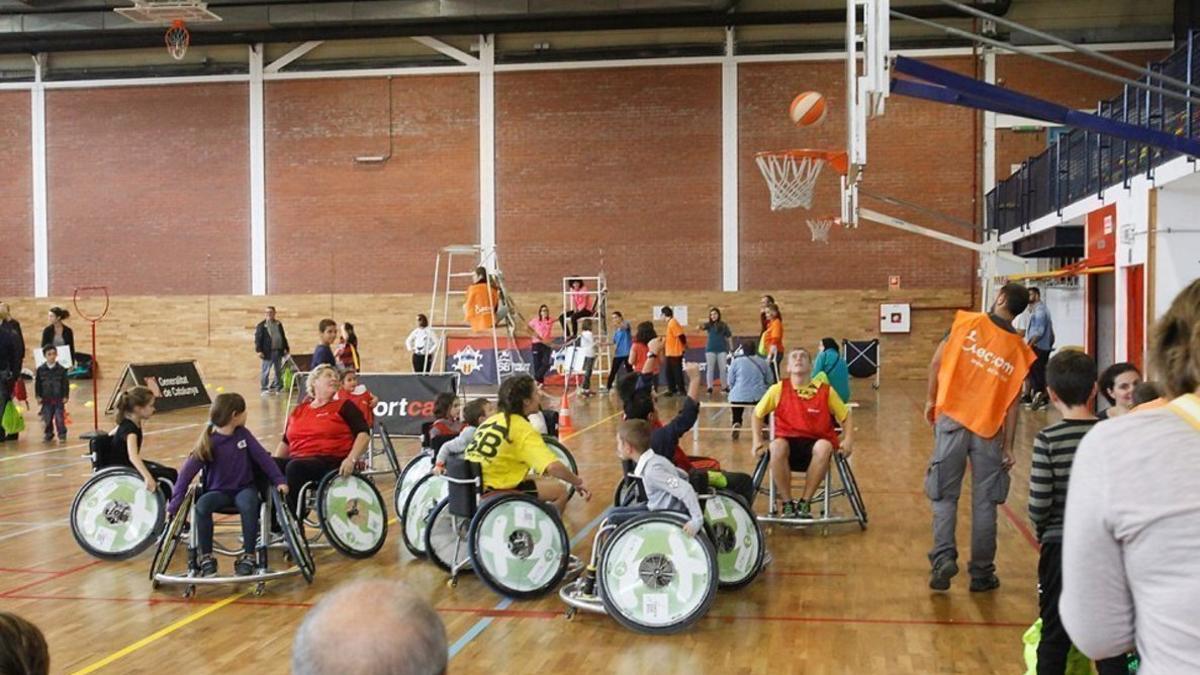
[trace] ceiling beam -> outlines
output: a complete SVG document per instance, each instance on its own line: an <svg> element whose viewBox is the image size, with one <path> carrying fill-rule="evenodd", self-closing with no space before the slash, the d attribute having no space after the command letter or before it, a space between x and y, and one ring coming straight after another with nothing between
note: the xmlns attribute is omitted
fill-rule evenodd
<svg viewBox="0 0 1200 675"><path fill-rule="evenodd" d="M280 72L282 68L299 59L321 45L323 41L315 40L305 42L286 53L268 65L263 70L264 73L276 73Z"/></svg>
<svg viewBox="0 0 1200 675"><path fill-rule="evenodd" d="M468 66L478 66L480 62L479 59L465 52L434 37L426 36L415 36L411 38L420 44L452 58Z"/></svg>

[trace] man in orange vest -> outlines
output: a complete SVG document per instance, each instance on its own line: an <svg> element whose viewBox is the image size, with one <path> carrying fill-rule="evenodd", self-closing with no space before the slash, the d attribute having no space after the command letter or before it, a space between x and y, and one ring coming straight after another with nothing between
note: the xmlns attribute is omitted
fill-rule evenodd
<svg viewBox="0 0 1200 675"><path fill-rule="evenodd" d="M1011 322L1029 305L1029 291L1017 282L1003 285L990 313L958 312L950 332L939 345L931 361L925 417L935 430L935 446L923 487L933 509L933 547L928 556L932 567L930 589L948 591L951 578L958 573L955 533L958 501L968 458L972 474L972 548L969 566L971 592L985 592L999 587L994 562L996 543L996 506L1005 501L1009 487L1008 471L1014 462L1011 450L1016 430L1017 398L1036 355L1017 333Z"/></svg>

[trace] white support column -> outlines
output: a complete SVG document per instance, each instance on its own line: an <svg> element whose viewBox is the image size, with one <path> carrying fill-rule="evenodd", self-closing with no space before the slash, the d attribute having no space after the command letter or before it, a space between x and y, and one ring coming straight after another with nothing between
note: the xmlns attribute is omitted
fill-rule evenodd
<svg viewBox="0 0 1200 675"><path fill-rule="evenodd" d="M253 295L265 295L267 291L266 248L265 163L264 104L264 45L260 43L249 46L249 151L250 173L250 201L251 291Z"/></svg>
<svg viewBox="0 0 1200 675"><path fill-rule="evenodd" d="M494 76L495 72L494 35L480 35L479 50L479 167L480 171L479 200L480 213L479 218L479 242L484 251L494 250L496 243L496 225L495 202L496 195L495 174L495 87ZM490 260L496 260L494 254Z"/></svg>
<svg viewBox="0 0 1200 675"><path fill-rule="evenodd" d="M988 224L987 220L986 195L996 187L996 144L997 114L990 111L983 111L982 165L982 190L980 196L980 202L983 206L982 211L985 230ZM989 47L983 49L984 73L985 82L992 85L996 84L996 55L995 50Z"/></svg>
<svg viewBox="0 0 1200 675"><path fill-rule="evenodd" d="M734 27L727 27L725 55L722 64L722 290L728 292L739 290L739 216L738 165L739 130L738 125L738 68L734 56Z"/></svg>
<svg viewBox="0 0 1200 675"><path fill-rule="evenodd" d="M46 159L45 92L44 80L45 54L33 55L35 70L35 81L30 91L31 105L32 208L33 214L34 292L35 297L47 297L49 292L48 265L48 205Z"/></svg>

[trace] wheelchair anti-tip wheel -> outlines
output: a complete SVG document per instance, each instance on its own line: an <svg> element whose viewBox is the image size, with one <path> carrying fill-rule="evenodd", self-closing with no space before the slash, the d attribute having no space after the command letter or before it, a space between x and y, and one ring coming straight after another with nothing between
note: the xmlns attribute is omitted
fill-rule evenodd
<svg viewBox="0 0 1200 675"><path fill-rule="evenodd" d="M716 552L720 588L739 588L748 584L755 578L762 565L765 549L763 536L754 515L738 496L724 491L719 491L703 501L705 528Z"/></svg>
<svg viewBox="0 0 1200 675"><path fill-rule="evenodd" d="M450 510L451 500L448 498L441 501L434 509L430 517L430 521L425 530L425 549L430 560L443 570L449 572L471 570L468 548L468 539L471 519L455 515Z"/></svg>
<svg viewBox="0 0 1200 675"><path fill-rule="evenodd" d="M384 500L372 482L360 475L341 476L334 471L323 478L318 488L316 504L322 531L335 549L348 556L361 559L373 556L384 544L387 534L387 514Z"/></svg>
<svg viewBox="0 0 1200 675"><path fill-rule="evenodd" d="M112 468L93 474L76 495L71 508L70 525L75 540L89 555L106 560L124 560L139 554L154 542L155 535L161 531L165 522L166 501L161 488L153 492L148 492L140 475L133 468Z"/></svg>
<svg viewBox="0 0 1200 675"><path fill-rule="evenodd" d="M598 591L607 613L628 629L651 634L667 634L684 630L705 615L714 600L718 586L717 559L712 544L704 534L689 536L683 531L684 518L676 514L653 512L635 518L621 525L610 537L601 555L598 579Z"/></svg>
<svg viewBox="0 0 1200 675"><path fill-rule="evenodd" d="M409 494L420 480L431 473L434 465L434 457L429 452L423 452L410 460L402 470L399 478L395 484L393 498L394 509L400 522L404 522L406 513L405 508Z"/></svg>
<svg viewBox="0 0 1200 675"><path fill-rule="evenodd" d="M406 547L415 557L422 558L426 556L425 541L425 530L429 526L433 512L437 505L449 496L449 483L444 477L433 474L428 474L420 479L408 494L404 508L404 516L402 525L403 539Z"/></svg>
<svg viewBox="0 0 1200 675"><path fill-rule="evenodd" d="M525 599L541 596L556 586L567 572L570 547L565 528L553 508L527 495L512 493L505 493L483 500L471 523L469 536L471 561L474 570L487 586L500 595L517 599Z"/></svg>

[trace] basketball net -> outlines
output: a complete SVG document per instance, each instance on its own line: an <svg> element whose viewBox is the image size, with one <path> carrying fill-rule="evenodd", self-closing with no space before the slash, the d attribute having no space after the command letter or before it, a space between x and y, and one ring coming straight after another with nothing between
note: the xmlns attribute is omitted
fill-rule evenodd
<svg viewBox="0 0 1200 675"><path fill-rule="evenodd" d="M834 218L827 218L823 219L809 219L806 221L811 233L813 242L821 242L827 244L829 243L829 233L832 227L839 219Z"/></svg>
<svg viewBox="0 0 1200 675"><path fill-rule="evenodd" d="M190 41L190 35L183 20L175 19L165 33L164 38L168 53L176 60L182 60L186 54Z"/></svg>
<svg viewBox="0 0 1200 675"><path fill-rule="evenodd" d="M830 162L841 174L847 170L847 153L830 152L815 150L792 150L785 151L759 152L755 157L758 166L769 187L771 200L771 210L775 211L800 207L807 209L811 207L815 184L825 164Z"/></svg>

